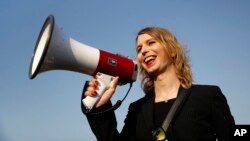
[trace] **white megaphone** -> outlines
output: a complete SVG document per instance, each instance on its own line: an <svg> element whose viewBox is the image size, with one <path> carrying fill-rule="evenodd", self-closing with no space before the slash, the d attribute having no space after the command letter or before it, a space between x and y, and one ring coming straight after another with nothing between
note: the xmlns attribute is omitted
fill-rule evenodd
<svg viewBox="0 0 250 141"><path fill-rule="evenodd" d="M86 108L90 110L95 104L99 99L103 91L108 87L112 80L111 81L112 76L119 76L119 84L122 85L127 83L131 83L136 81L137 75L137 66L136 62L129 58L120 55L114 54L98 49L89 46L79 42L65 35L61 30L55 23L53 15L49 15L44 23L37 40L35 48L33 53L31 62L29 70L29 76L31 80L38 74L46 71L53 70L67 70L81 73L93 76L96 76L100 84L99 88L97 92L97 96L93 97L86 96L82 101Z"/></svg>

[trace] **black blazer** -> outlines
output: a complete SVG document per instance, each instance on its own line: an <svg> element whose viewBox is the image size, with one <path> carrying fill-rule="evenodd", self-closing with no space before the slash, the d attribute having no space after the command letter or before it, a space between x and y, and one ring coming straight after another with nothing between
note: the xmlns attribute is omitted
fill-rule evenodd
<svg viewBox="0 0 250 141"><path fill-rule="evenodd" d="M225 97L222 93L219 87L215 86L201 85L193 85L188 91L186 100L181 109L178 109L167 132L168 140L171 141L216 141L216 137L220 141L229 141L229 132L230 126L235 124L234 119L231 113ZM125 122L124 126L120 134L117 130L117 124L114 112L110 112L99 115L94 115L86 114L91 128L96 137L98 141L153 141L152 132L155 128L153 122L153 113L154 95L153 93L149 93L142 98L135 102L129 105L129 109ZM94 109L93 112L100 111L107 108L111 106L111 102L97 109ZM82 110L85 110L82 105Z"/></svg>

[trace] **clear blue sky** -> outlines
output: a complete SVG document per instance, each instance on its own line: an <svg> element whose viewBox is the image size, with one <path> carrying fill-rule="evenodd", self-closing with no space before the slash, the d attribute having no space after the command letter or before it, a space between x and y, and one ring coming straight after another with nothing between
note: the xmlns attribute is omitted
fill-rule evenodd
<svg viewBox="0 0 250 141"><path fill-rule="evenodd" d="M249 84L250 60L249 54L250 26L250 0L209 0L205 1L195 0L170 1L162 0L155 1L151 0L135 0L120 1L114 0L96 1L83 0L73 1L49 0L36 1L32 0L0 0L0 45L1 49L0 54L0 141L94 141L95 138L88 125L86 118L82 114L80 108L80 100L82 88L85 81L92 77L83 74L66 71L53 71L38 75L35 79L29 80L28 75L29 65L37 37L44 21L49 14L54 14L57 25L63 29L64 33L79 41L94 47L134 58L135 36L138 30L146 26L162 26L172 31L183 45L188 49L194 77L194 83L218 85L226 96L237 124L250 124L250 105ZM140 88L140 81L136 81L128 97L123 104L116 112L119 131L122 127L127 112L128 105L144 95ZM113 102L123 97L128 86L122 86L117 89Z"/></svg>

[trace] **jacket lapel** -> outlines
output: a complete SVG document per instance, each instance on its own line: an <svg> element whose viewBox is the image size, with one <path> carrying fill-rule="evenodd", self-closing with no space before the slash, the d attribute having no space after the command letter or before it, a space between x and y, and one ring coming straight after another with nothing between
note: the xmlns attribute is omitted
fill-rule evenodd
<svg viewBox="0 0 250 141"><path fill-rule="evenodd" d="M145 102L142 107L142 111L145 123L147 127L152 128L154 125L153 117L154 113L153 115L154 101L154 93L152 90L150 93L146 94Z"/></svg>

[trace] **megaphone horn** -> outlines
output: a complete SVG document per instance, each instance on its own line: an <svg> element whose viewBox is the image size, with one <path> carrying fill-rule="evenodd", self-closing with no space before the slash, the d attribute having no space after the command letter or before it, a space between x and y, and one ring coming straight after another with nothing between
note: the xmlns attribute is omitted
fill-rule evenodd
<svg viewBox="0 0 250 141"><path fill-rule="evenodd" d="M114 76L119 76L119 80L120 84L124 84L136 81L137 73L137 64L131 59L117 54L113 54L96 48L91 47L85 44L79 42L65 35L61 30L55 23L53 15L49 15L45 21L43 25L38 38L36 44L33 54L29 70L29 78L31 79L35 78L37 74L47 71L52 70L66 70L78 72L94 76L99 72L109 75Z"/></svg>

